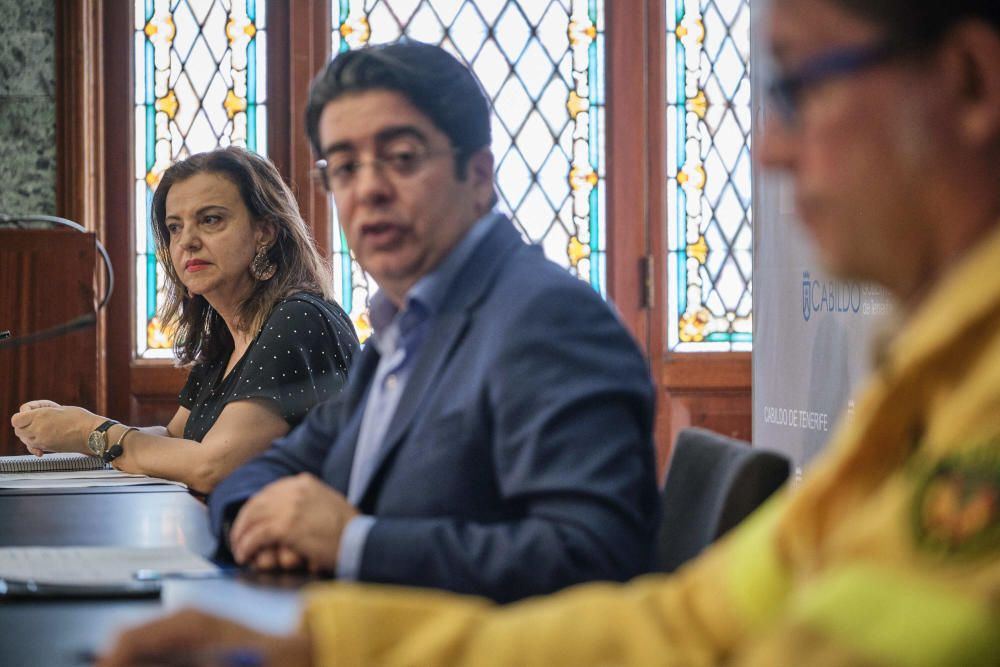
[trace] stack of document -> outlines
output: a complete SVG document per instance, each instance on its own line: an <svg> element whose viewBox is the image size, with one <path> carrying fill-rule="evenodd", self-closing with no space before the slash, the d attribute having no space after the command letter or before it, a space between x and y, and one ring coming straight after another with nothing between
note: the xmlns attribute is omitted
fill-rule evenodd
<svg viewBox="0 0 1000 667"><path fill-rule="evenodd" d="M155 572L161 580L172 577L198 577L217 576L223 574L218 566L184 547L171 546L167 547L12 547L0 548L0 579L11 581L31 581L39 583L74 585L103 584L128 584Z"/></svg>
<svg viewBox="0 0 1000 667"><path fill-rule="evenodd" d="M171 481L139 474L125 473L105 465L98 459L80 454L47 454L41 458L32 455L0 457L0 471L8 470L13 472L0 472L0 488L34 489L159 484L172 484L187 488L183 483Z"/></svg>
<svg viewBox="0 0 1000 667"><path fill-rule="evenodd" d="M0 601L57 599L146 598L161 596L161 581L170 578L207 578L225 576L225 571L183 547L0 547Z"/></svg>

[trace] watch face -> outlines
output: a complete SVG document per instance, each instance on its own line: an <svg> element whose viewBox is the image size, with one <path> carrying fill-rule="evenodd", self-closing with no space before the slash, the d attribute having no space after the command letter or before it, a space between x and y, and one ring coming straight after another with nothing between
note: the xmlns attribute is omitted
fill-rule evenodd
<svg viewBox="0 0 1000 667"><path fill-rule="evenodd" d="M92 453L99 456L102 452L106 443L106 435L104 432L94 431L88 436L88 447Z"/></svg>

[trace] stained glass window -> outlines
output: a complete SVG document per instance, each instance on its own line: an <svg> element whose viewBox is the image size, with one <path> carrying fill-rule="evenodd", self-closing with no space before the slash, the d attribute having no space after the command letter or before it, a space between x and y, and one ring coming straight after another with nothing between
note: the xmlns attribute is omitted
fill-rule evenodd
<svg viewBox="0 0 1000 667"><path fill-rule="evenodd" d="M595 0L332 0L332 52L392 41L403 35L422 41L439 44L473 68L493 103L493 142L500 208L510 215L528 240L542 245L547 255L605 295L606 285L604 135L604 2ZM374 285L352 259L339 225L334 224L334 262L337 298L352 317L363 339L370 331L366 310Z"/></svg>
<svg viewBox="0 0 1000 667"><path fill-rule="evenodd" d="M668 291L668 345L672 351L745 351L751 348L751 291L752 245L750 140L751 126L749 64L750 0L667 0L667 57Z"/></svg>
<svg viewBox="0 0 1000 667"><path fill-rule="evenodd" d="M150 204L161 175L171 164L192 154L235 144L266 154L266 100L265 59L266 45L265 0L134 0L135 155L136 349L140 358L171 357L172 337L156 316L163 299L164 274L156 259L151 229Z"/></svg>

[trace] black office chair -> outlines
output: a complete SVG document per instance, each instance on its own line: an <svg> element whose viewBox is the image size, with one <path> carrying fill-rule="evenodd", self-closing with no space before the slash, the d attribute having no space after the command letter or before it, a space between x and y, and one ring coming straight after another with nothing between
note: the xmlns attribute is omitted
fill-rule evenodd
<svg viewBox="0 0 1000 667"><path fill-rule="evenodd" d="M657 539L657 570L670 573L700 552L751 513L787 480L791 467L787 458L773 451L751 448L749 443L729 438L704 429L688 428L678 434L662 496L663 514Z"/></svg>

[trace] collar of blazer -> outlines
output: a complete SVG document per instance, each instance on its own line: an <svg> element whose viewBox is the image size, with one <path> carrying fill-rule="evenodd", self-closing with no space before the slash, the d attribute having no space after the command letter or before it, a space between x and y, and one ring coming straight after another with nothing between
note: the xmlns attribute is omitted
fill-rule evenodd
<svg viewBox="0 0 1000 667"><path fill-rule="evenodd" d="M505 218L492 227L457 273L448 291L448 296L440 311L434 314L429 331L387 434L387 442L398 436L409 422L420 397L428 384L465 327L471 312L486 296L495 284L495 277L511 253L526 244L510 220ZM366 345L351 370L344 408L345 422L362 404L379 361L379 355L374 345ZM405 413L405 424L400 423Z"/></svg>

